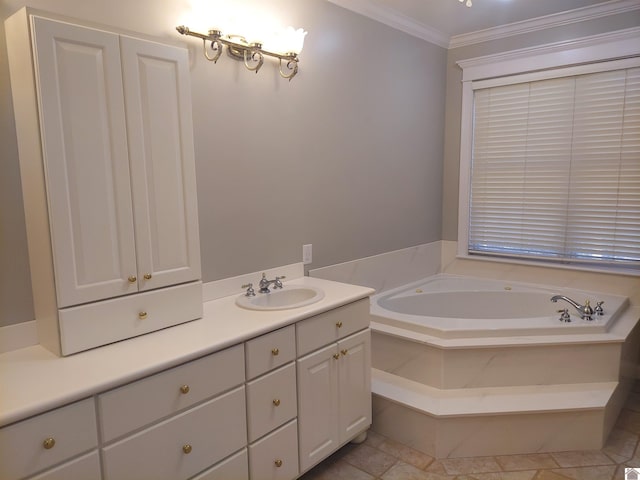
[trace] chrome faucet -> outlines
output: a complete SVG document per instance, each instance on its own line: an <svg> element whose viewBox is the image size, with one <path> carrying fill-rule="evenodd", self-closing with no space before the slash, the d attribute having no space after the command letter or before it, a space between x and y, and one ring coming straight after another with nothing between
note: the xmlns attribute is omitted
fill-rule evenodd
<svg viewBox="0 0 640 480"><path fill-rule="evenodd" d="M580 315L582 319L591 320L594 313L594 311L590 304L589 300L585 300L585 305L581 305L569 298L565 296L561 295L556 295L551 298L551 301L555 303L559 300L563 300L567 302L571 305L577 310Z"/></svg>
<svg viewBox="0 0 640 480"><path fill-rule="evenodd" d="M272 283L274 289L278 289L283 287L281 280L287 277L283 276L276 276L274 280L267 280L265 273L263 273L262 278L259 283L260 288L259 291L261 293L270 293L269 287Z"/></svg>

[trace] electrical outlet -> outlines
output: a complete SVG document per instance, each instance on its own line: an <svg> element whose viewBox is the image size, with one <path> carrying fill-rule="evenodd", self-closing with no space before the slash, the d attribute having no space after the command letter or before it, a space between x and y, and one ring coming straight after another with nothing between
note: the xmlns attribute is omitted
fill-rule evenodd
<svg viewBox="0 0 640 480"><path fill-rule="evenodd" d="M312 263L312 244L305 244L307 245L303 245L302 254L303 264L308 264Z"/></svg>

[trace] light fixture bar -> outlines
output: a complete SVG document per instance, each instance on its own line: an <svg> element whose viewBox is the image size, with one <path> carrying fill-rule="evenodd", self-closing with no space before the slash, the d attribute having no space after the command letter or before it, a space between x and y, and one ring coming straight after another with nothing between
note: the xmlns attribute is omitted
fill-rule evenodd
<svg viewBox="0 0 640 480"><path fill-rule="evenodd" d="M297 74L299 58L297 53L289 52L284 54L273 52L263 49L261 43L254 42L250 43L243 37L239 35L223 35L220 30L209 30L208 34L204 34L191 31L187 26L179 26L175 28L180 34L199 38L203 40L203 52L206 59L216 63L220 56L225 45L228 53L232 57L244 60L245 66L248 70L258 72L262 65L264 60L264 56L267 56L279 59L279 72L282 77L290 80ZM286 71L283 71L283 62L285 62ZM206 42L210 42L208 48Z"/></svg>

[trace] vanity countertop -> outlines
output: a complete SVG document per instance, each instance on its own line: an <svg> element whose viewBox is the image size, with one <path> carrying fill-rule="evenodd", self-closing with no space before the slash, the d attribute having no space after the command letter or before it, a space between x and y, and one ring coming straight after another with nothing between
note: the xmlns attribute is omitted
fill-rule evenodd
<svg viewBox="0 0 640 480"><path fill-rule="evenodd" d="M9 424L180 364L343 305L365 298L374 293L374 289L308 277L302 277L285 283L285 285L303 285L319 287L325 291L325 297L317 303L293 309L270 311L253 311L235 305L237 294L204 303L203 318L155 332L66 357L59 357L38 345L0 354L0 380L2 387L0 398L0 427Z"/></svg>

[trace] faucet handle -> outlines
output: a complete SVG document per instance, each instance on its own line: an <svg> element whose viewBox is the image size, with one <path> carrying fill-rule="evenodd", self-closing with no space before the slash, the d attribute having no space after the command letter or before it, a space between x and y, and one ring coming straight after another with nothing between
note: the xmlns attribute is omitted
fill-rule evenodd
<svg viewBox="0 0 640 480"><path fill-rule="evenodd" d="M603 301L599 301L596 303L596 307L594 308L594 312L598 315L604 315L604 310L602 306L605 302Z"/></svg>
<svg viewBox="0 0 640 480"><path fill-rule="evenodd" d="M245 294L247 297L255 296L255 292L253 288L253 284L252 283L248 283L241 286L241 288L246 288L247 290Z"/></svg>
<svg viewBox="0 0 640 480"><path fill-rule="evenodd" d="M283 279L287 277L283 275L284 276L276 276L275 278L274 285L273 289L278 289L283 288L283 286L281 280L282 279Z"/></svg>
<svg viewBox="0 0 640 480"><path fill-rule="evenodd" d="M561 309L556 312L561 313L559 320L566 323L570 323L571 322L571 318L567 308L563 309Z"/></svg>

